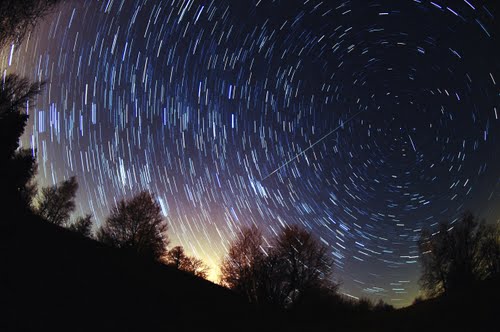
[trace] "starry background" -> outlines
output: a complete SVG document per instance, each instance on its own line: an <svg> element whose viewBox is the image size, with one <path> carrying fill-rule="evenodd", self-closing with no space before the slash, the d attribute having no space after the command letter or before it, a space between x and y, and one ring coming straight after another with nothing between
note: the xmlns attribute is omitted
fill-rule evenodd
<svg viewBox="0 0 500 332"><path fill-rule="evenodd" d="M495 223L500 217L499 99L500 67L498 12L496 1L381 1L256 0L252 1L150 0L88 0L63 3L19 46L6 47L0 58L3 75L13 72L48 83L35 108L30 110L30 121L22 143L38 151L39 185L51 185L75 174L79 180L78 213L92 213L100 224L116 201L145 189L154 192L168 221L172 243L181 245L212 267L212 279L217 278L217 266L240 227L255 224L270 238L286 224L299 224L314 233L328 247L335 260L335 279L341 282L343 294L381 298L395 306L408 305L418 293L418 253L415 241L423 228L433 229L440 220L455 221L466 208Z"/></svg>

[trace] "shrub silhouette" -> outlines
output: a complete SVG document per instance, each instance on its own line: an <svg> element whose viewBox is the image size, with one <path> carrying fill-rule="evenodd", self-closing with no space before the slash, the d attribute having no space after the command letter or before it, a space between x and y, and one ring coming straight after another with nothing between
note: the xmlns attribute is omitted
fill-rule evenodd
<svg viewBox="0 0 500 332"><path fill-rule="evenodd" d="M96 235L97 239L110 245L120 248L124 248L135 252L139 254L151 256L159 260L165 253L169 241L167 233L168 226L161 213L161 207L148 191L143 191L128 200L122 199L111 211L103 226L98 231Z"/></svg>

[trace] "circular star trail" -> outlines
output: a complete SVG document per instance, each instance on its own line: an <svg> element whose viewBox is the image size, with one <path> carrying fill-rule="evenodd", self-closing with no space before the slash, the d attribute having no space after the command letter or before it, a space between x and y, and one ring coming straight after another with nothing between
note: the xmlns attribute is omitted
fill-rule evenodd
<svg viewBox="0 0 500 332"><path fill-rule="evenodd" d="M31 114L24 142L37 150L40 184L49 185L76 174L80 183L79 210L92 213L102 222L116 201L146 188L155 194L169 223L171 238L215 267L240 227L256 224L269 238L287 224L299 224L317 235L335 258L335 278L342 283L342 292L355 296L378 296L396 305L407 304L418 290L418 251L415 242L423 228L432 228L442 220L454 221L466 208L489 218L498 218L499 188L499 60L498 19L491 2L471 1L294 1L107 0L63 3L22 45L5 48L1 60L6 72L16 72L48 83Z"/></svg>

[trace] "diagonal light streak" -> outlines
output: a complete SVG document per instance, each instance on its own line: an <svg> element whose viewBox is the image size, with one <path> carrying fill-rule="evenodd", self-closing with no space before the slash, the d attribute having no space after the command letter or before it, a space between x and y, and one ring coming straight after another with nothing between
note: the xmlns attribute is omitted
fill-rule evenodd
<svg viewBox="0 0 500 332"><path fill-rule="evenodd" d="M292 158L287 161L279 167L273 171L263 178L262 179L261 181L263 181L270 177L289 164L297 159L302 155L329 136L337 131L364 111L363 110L356 113L350 117L344 122L343 122L335 128L323 136L304 150L296 155Z"/></svg>

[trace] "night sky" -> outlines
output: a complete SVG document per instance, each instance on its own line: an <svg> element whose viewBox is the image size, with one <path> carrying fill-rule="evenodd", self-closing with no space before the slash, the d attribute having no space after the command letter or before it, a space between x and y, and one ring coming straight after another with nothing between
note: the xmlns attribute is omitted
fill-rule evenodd
<svg viewBox="0 0 500 332"><path fill-rule="evenodd" d="M145 189L154 192L169 223L172 244L180 244L213 268L212 279L228 245L241 227L256 224L270 238L285 225L298 224L313 232L328 247L335 260L335 276L344 294L381 298L396 306L409 304L418 292L418 251L415 242L423 228L434 229L439 221L455 221L466 208L493 223L500 218L500 119L500 47L497 3L474 0L398 1L236 0L217 1L185 0L90 0L65 3L51 15L18 47L7 46L0 57L0 68L48 83L31 114L23 144L37 150L40 185L51 185L75 174L79 182L78 213L92 213L100 224L116 201Z"/></svg>

